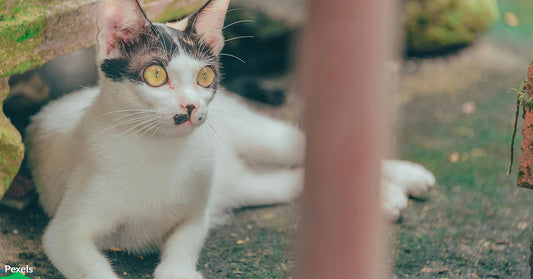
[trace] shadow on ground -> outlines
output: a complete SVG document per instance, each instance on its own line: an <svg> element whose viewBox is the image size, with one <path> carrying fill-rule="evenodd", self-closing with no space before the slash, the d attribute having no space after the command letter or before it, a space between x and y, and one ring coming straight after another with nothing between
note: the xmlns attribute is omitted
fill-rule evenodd
<svg viewBox="0 0 533 279"><path fill-rule="evenodd" d="M235 217L231 223L211 231L203 250L198 265L205 278L290 278L295 266L293 247L297 220L296 217L297 205L281 205L269 207L242 209L234 212ZM20 211L4 208L0 208L0 245L5 250L0 253L2 264L14 266L28 266L33 267L34 273L28 274L31 278L54 279L63 278L59 272L53 267L42 250L41 238L48 219L38 205L34 203L27 209ZM153 271L159 260L159 254L143 255L128 254L120 251L107 251L106 255L121 278L128 279L152 278Z"/></svg>

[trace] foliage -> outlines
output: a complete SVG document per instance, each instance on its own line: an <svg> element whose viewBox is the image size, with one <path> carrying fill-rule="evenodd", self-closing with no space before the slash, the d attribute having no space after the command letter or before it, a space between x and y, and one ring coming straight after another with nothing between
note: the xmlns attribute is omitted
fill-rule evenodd
<svg viewBox="0 0 533 279"><path fill-rule="evenodd" d="M408 0L405 5L405 18L407 49L408 53L413 54L432 54L442 52L467 45L473 42L481 33L489 28L499 18L498 6L496 0Z"/></svg>

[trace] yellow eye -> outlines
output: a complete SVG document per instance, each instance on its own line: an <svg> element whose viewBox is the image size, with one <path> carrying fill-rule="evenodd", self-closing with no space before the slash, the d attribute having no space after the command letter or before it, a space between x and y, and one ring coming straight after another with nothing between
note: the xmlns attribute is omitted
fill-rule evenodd
<svg viewBox="0 0 533 279"><path fill-rule="evenodd" d="M211 67L210 66L206 66L201 69L198 74L197 79L197 83L201 86L205 88L209 87L214 83L215 79L215 73Z"/></svg>
<svg viewBox="0 0 533 279"><path fill-rule="evenodd" d="M167 80L167 75L166 70L162 67L158 65L151 65L144 69L143 73L144 81L149 85L153 87L158 87L163 85L166 84Z"/></svg>

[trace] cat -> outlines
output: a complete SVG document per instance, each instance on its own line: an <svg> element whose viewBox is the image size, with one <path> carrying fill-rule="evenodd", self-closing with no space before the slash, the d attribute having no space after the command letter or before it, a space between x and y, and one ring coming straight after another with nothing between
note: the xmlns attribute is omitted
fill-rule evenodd
<svg viewBox="0 0 533 279"><path fill-rule="evenodd" d="M46 213L52 218L43 236L44 251L57 269L69 279L82 278L114 279L119 278L100 251L109 247L138 252L161 250L161 260L154 272L155 279L195 279L203 277L196 269L196 262L209 228L224 221L224 211L232 208L289 202L302 192L305 136L298 128L260 114L248 108L238 96L226 92L220 85L221 76L218 56L224 45L222 30L229 0L210 0L197 12L179 21L171 23L150 23L136 0L102 0L99 6L97 24L97 63L99 67L100 84L65 96L48 104L35 116L27 129L26 143L29 149L28 155L40 202ZM435 182L432 174L419 165L405 162L387 161L384 165L383 189L386 208L393 216L408 204L406 193L421 195Z"/></svg>

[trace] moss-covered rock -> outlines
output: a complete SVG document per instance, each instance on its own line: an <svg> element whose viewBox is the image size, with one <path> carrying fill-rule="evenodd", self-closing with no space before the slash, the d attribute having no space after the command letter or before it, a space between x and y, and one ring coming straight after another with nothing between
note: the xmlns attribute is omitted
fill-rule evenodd
<svg viewBox="0 0 533 279"><path fill-rule="evenodd" d="M8 189L13 179L19 170L24 154L24 147L21 141L21 135L11 123L7 117L3 113L2 106L2 102L7 95L8 91L7 78L0 79L0 200Z"/></svg>
<svg viewBox="0 0 533 279"><path fill-rule="evenodd" d="M405 17L407 49L409 54L432 54L458 48L472 43L482 32L486 30L498 19L499 15L498 8L496 0L407 0L405 4Z"/></svg>

